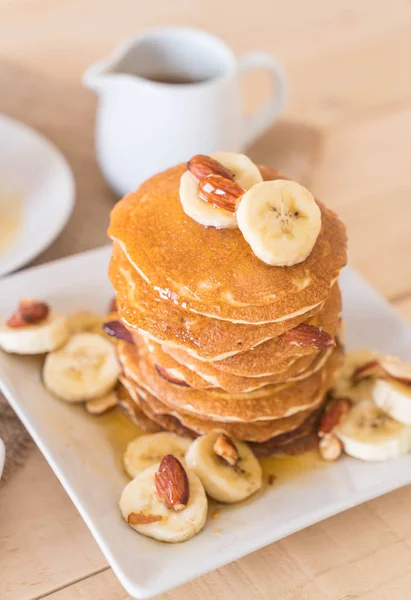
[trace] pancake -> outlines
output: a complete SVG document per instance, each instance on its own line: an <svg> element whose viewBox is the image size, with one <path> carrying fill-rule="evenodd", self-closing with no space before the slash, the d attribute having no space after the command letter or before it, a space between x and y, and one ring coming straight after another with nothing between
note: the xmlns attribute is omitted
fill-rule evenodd
<svg viewBox="0 0 411 600"><path fill-rule="evenodd" d="M162 378L147 359L145 352L128 343L120 342L117 344L119 360L126 376L132 379L142 388L161 400L169 406L191 413L216 420L231 422L248 422L282 418L289 416L306 409L312 409L320 404L326 392L332 385L334 372L339 367L342 352L337 346L324 368L305 379L294 383L269 385L255 391L242 394L228 394L220 389L206 390L197 390L172 384Z"/></svg>
<svg viewBox="0 0 411 600"><path fill-rule="evenodd" d="M193 438L197 436L195 432L188 429L181 424L179 420L174 417L167 415L156 415L146 403L140 401L141 399L134 391L132 386L125 376L120 376L120 380L125 389L128 394L128 402L133 403L138 415L137 420L139 420L141 414L144 417L142 422L151 424L153 431L159 431L164 430L172 432L185 437L189 437Z"/></svg>
<svg viewBox="0 0 411 600"><path fill-rule="evenodd" d="M149 359L152 364L165 379L172 382L176 381L181 385L185 385L195 389L200 389L220 388L228 393L248 392L253 391L270 384L297 381L305 378L322 368L333 350L332 348L308 356L310 362L307 368L298 368L301 364L298 360L293 362L287 370L267 376L255 378L240 377L215 370L213 375L200 376L199 372L194 371L179 363L163 350L161 346L150 340L143 341L140 337L137 346L144 342L149 354Z"/></svg>
<svg viewBox="0 0 411 600"><path fill-rule="evenodd" d="M119 385L116 391L119 406L130 420L138 427L146 433L155 433L160 431L163 429L157 423L146 416L146 415L133 400L126 388L124 385Z"/></svg>
<svg viewBox="0 0 411 600"><path fill-rule="evenodd" d="M311 355L315 351L312 346L296 346L289 342L289 337L279 336L256 346L247 352L242 352L224 359L205 363L184 349L168 344L162 344L162 349L180 363L198 372L213 374L217 370L234 375L248 377L256 377L267 376L287 369L294 360L307 355ZM330 296L321 312L309 319L307 323L321 328L330 334L334 340L340 327L341 294L337 283L332 288ZM206 365L212 365L211 369L206 367Z"/></svg>
<svg viewBox="0 0 411 600"><path fill-rule="evenodd" d="M334 309L327 300L308 312L287 320L261 325L238 324L193 314L168 300L159 298L146 282L138 274L127 261L118 246L114 244L112 258L109 269L109 275L116 293L118 310L120 317L128 329L143 332L159 343L171 344L178 348L183 348L194 356L206 360L220 360L247 350L267 340L280 335L325 310L329 311ZM337 303L336 292L331 291L332 302Z"/></svg>
<svg viewBox="0 0 411 600"><path fill-rule="evenodd" d="M179 198L179 180L187 167L183 163L149 179L136 191L125 196L112 210L109 236L118 242L128 259L140 275L160 297L166 297L183 308L206 316L238 323L260 324L289 318L306 312L324 302L346 261L346 241L345 228L334 213L318 202L322 216L322 228L312 251L304 262L286 268L267 265L256 257L238 229L220 229L202 226L184 213Z"/></svg>
<svg viewBox="0 0 411 600"><path fill-rule="evenodd" d="M215 430L220 430L237 439L245 441L264 442L282 434L288 434L299 427L314 413L318 413L318 408L313 411L307 410L283 419L250 423L233 423L201 419L189 413L176 411L167 406L151 394L135 385L131 379L127 378L126 384L130 394L140 409L153 419L163 423L166 428L176 426L175 420L188 429L198 435L203 435ZM162 417L167 417L171 420L166 420Z"/></svg>

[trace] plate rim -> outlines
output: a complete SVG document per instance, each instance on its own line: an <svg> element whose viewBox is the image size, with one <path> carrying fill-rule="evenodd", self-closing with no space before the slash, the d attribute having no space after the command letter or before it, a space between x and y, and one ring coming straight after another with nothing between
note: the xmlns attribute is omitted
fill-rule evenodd
<svg viewBox="0 0 411 600"><path fill-rule="evenodd" d="M50 140L46 135L22 121L0 112L0 124L5 123L30 135L37 139L41 144L49 149L54 154L58 161L67 180L67 203L62 213L52 234L45 238L37 244L33 244L32 248L25 252L23 257L15 259L12 256L8 261L8 265L4 271L0 265L0 280L5 277L13 273L31 261L45 251L57 238L61 233L71 216L74 209L76 196L76 184L74 174L67 160L62 152L55 143Z"/></svg>

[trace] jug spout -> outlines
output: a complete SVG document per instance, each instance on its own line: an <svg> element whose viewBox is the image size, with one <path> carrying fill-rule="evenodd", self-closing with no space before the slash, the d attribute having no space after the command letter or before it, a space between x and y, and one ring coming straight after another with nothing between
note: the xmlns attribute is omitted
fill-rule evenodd
<svg viewBox="0 0 411 600"><path fill-rule="evenodd" d="M84 86L98 94L106 88L108 83L110 79L110 66L107 61L101 61L94 64L87 68L82 77L82 81Z"/></svg>

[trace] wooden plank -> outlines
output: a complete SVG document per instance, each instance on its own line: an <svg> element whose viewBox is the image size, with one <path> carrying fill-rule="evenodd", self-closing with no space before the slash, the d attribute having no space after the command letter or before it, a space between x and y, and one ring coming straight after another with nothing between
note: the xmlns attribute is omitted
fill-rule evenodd
<svg viewBox="0 0 411 600"><path fill-rule="evenodd" d="M382 115L374 115L363 120L329 130L323 138L318 163L313 180L313 189L317 196L338 210L347 202L358 203L361 199L375 197L380 199L392 197L397 189L409 189L409 175L411 168L411 101L408 106ZM387 204L387 217L390 211L390 204ZM408 218L408 213L402 216Z"/></svg>
<svg viewBox="0 0 411 600"><path fill-rule="evenodd" d="M24 465L0 490L0 600L27 600L44 595L52 589L70 584L74 580L82 578L105 567L106 562L92 536L62 487L39 451L34 446L32 451Z"/></svg>

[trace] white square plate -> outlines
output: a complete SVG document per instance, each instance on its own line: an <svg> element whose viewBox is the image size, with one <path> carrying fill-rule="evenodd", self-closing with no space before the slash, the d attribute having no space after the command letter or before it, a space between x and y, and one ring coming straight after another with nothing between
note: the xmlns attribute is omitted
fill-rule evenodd
<svg viewBox="0 0 411 600"><path fill-rule="evenodd" d="M189 542L175 545L162 544L137 534L122 521L117 505L121 490L127 481L101 421L86 414L82 407L72 407L51 397L41 383L40 374L41 361L37 358L25 358L0 354L0 387L36 442L79 511L123 586L134 598L148 598L201 575L334 514L411 482L411 455L392 462L369 464L347 458L330 465L301 472L265 490L242 505L224 508L218 522L209 521L203 531ZM87 309L104 312L112 293L106 273L110 249L103 248L15 274L0 281L0 319L12 313L18 297L35 296L47 299L56 308L67 313L77 309ZM342 275L347 342L347 347L368 347L411 359L411 328L356 274L348 269Z"/></svg>

